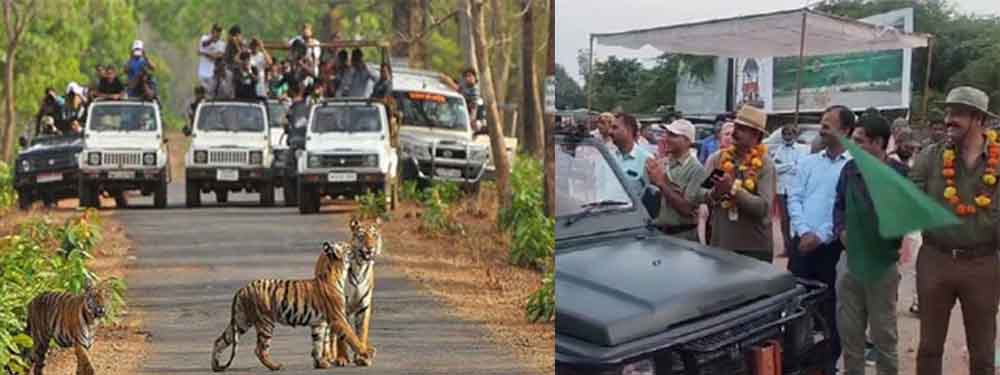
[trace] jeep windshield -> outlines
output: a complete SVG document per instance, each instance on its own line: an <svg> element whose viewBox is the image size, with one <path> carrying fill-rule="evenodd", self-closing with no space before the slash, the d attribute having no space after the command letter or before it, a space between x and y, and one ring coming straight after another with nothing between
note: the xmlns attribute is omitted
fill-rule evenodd
<svg viewBox="0 0 1000 375"><path fill-rule="evenodd" d="M462 98L434 94L423 92L411 91L409 92L395 92L394 96L402 116L403 124L441 128L449 130L468 131L469 123L468 111Z"/></svg>
<svg viewBox="0 0 1000 375"><path fill-rule="evenodd" d="M633 205L631 197L600 150L597 145L584 143L578 144L568 143L559 145L556 151L555 165L556 175L556 218L566 218L573 222L573 217L606 210L618 210L631 209Z"/></svg>
<svg viewBox="0 0 1000 375"><path fill-rule="evenodd" d="M46 146L75 143L77 141L82 139L82 134L76 133L77 134L72 133L68 134L41 134L31 139L30 144L32 146Z"/></svg>
<svg viewBox="0 0 1000 375"><path fill-rule="evenodd" d="M154 107L146 105L96 105L91 108L89 123L89 131L96 132L146 132L158 130L157 117Z"/></svg>
<svg viewBox="0 0 1000 375"><path fill-rule="evenodd" d="M263 132L265 129L264 113L259 107L243 105L208 105L200 108L198 118L197 129L201 131L244 132Z"/></svg>
<svg viewBox="0 0 1000 375"><path fill-rule="evenodd" d="M382 128L380 112L376 106L328 106L326 107L318 107L315 112L310 130L315 133L328 133L341 132L345 133L364 132L380 132Z"/></svg>

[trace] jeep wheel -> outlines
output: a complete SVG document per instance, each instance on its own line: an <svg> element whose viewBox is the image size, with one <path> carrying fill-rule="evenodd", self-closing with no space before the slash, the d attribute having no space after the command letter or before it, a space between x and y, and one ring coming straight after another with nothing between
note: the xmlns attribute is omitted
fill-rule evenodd
<svg viewBox="0 0 1000 375"><path fill-rule="evenodd" d="M87 182L81 178L78 183L78 193L79 201L78 205L81 207L88 207L99 208L100 204L100 199L96 186Z"/></svg>
<svg viewBox="0 0 1000 375"><path fill-rule="evenodd" d="M283 184L283 192L284 206L289 207L298 206L298 188L296 179L292 178L285 178Z"/></svg>
<svg viewBox="0 0 1000 375"><path fill-rule="evenodd" d="M268 181L263 183L259 186L260 200L260 205L266 207L270 207L274 206L275 202L275 189L272 181Z"/></svg>
<svg viewBox="0 0 1000 375"><path fill-rule="evenodd" d="M154 193L154 207L161 209L167 207L167 181L165 177L159 181L155 187Z"/></svg>
<svg viewBox="0 0 1000 375"><path fill-rule="evenodd" d="M33 202L33 198L32 194L30 190L23 189L19 189L17 193L18 193L18 208L21 210L27 210L31 208Z"/></svg>
<svg viewBox="0 0 1000 375"><path fill-rule="evenodd" d="M228 202L228 196L229 190L224 188L219 188L215 190L215 195L217 203L222 204L224 204Z"/></svg>
<svg viewBox="0 0 1000 375"><path fill-rule="evenodd" d="M298 185L298 206L301 214L308 214L317 213L319 210L319 204L320 198L315 186L311 186L304 184L300 181Z"/></svg>
<svg viewBox="0 0 1000 375"><path fill-rule="evenodd" d="M186 181L186 199L185 201L186 207L190 208L197 207L201 206L201 192L199 184L195 181L188 179Z"/></svg>

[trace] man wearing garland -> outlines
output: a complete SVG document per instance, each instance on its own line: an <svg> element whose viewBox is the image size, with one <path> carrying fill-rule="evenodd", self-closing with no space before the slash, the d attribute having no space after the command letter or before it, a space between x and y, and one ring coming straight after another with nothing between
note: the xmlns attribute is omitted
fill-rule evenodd
<svg viewBox="0 0 1000 375"><path fill-rule="evenodd" d="M836 321L836 294L833 286L836 281L836 268L843 246L834 234L833 212L837 185L843 168L851 158L839 140L839 136L847 136L851 134L856 122L855 116L848 107L837 105L825 110L821 120L820 136L825 147L823 151L809 155L800 160L795 180L788 189L788 208L792 238L786 251L789 258L788 269L798 277L822 282L830 287L827 291L829 297L820 306L820 312L830 325L833 360L827 367L832 371L841 352L840 341Z"/></svg>
<svg viewBox="0 0 1000 375"><path fill-rule="evenodd" d="M773 260L770 214L776 187L776 174L765 145L760 142L766 134L766 112L745 104L737 114L732 139L732 146L718 150L706 160L705 171L710 173L716 169L724 172L719 176L708 175L714 185L712 189L701 191L711 210L711 221L712 231L709 245L733 250L741 254L753 257L766 262Z"/></svg>
<svg viewBox="0 0 1000 375"><path fill-rule="evenodd" d="M957 299L960 303L965 327L971 375L995 375L994 362L997 308L1000 297L1000 261L998 257L999 211L996 204L997 168L1000 163L1000 142L995 131L987 130L986 123L998 117L988 110L989 99L986 93L973 87L964 86L951 89L944 103L949 140L931 145L918 155L910 174L914 183L932 198L953 209L961 220L962 224L923 231L924 247L919 253L917 263L917 285L920 308L920 342L917 360L917 375L941 375L942 359L951 311Z"/></svg>

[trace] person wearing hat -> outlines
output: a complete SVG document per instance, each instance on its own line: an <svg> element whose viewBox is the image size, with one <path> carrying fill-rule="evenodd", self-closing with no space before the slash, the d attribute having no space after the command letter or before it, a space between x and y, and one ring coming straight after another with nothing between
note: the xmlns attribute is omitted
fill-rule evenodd
<svg viewBox="0 0 1000 375"><path fill-rule="evenodd" d="M126 73L129 88L128 91L128 96L132 97L136 97L140 96L140 92L135 90L139 89L134 86L135 80L139 77L141 73L148 73L156 70L155 64L146 57L143 41L139 40L134 40L132 47L132 54L129 59L124 65L124 69ZM148 77L152 86L154 92L156 91L155 82L152 77Z"/></svg>
<svg viewBox="0 0 1000 375"><path fill-rule="evenodd" d="M201 36L198 53L200 55L198 69L198 78L201 85L206 90L210 90L214 69L215 62L222 59L224 55L226 46L225 42L221 38L222 28L217 24L213 24L209 34Z"/></svg>
<svg viewBox="0 0 1000 375"><path fill-rule="evenodd" d="M792 239L786 252L789 258L788 269L797 277L821 282L827 285L836 285L836 267L844 247L835 233L833 213L837 185L843 168L851 158L837 137L849 137L855 126L856 118L853 112L845 106L836 105L826 109L821 118L820 136L825 147L823 151L803 157L797 166L796 177L789 190L788 207ZM832 329L832 346L833 357L828 366L829 371L834 369L841 350L836 321L836 292L831 288L826 291L827 297L820 305L820 312Z"/></svg>
<svg viewBox="0 0 1000 375"><path fill-rule="evenodd" d="M660 191L662 199L658 217L654 219L654 224L667 234L692 241L698 241L696 229L697 225L695 212L699 204L698 196L701 191L700 186L705 175L703 166L690 151L695 138L695 126L686 120L680 119L665 126L660 125L666 134L664 142L668 145L669 154L661 161L650 157L646 162L646 173L650 184L656 186Z"/></svg>
<svg viewBox="0 0 1000 375"><path fill-rule="evenodd" d="M768 262L772 260L771 226L769 214L772 206L776 181L774 166L761 141L766 135L766 112L744 104L737 114L733 127L732 146L719 149L706 160L704 181L710 178L712 189L702 189L701 195L710 209L709 217L711 230L709 244ZM721 174L715 175L716 169Z"/></svg>
<svg viewBox="0 0 1000 375"><path fill-rule="evenodd" d="M836 267L837 329L840 335L844 358L844 373L848 375L865 375L866 330L870 333L876 358L877 373L881 375L894 375L899 373L897 344L898 340L896 309L900 278L899 264L908 262L911 254L905 238L894 238L884 239L880 237L873 199L872 190L862 176L860 169L853 158L844 165L837 183L833 215L834 221L833 231L846 247L848 234L859 237L839 260ZM850 137L860 148L901 175L907 175L909 167L889 157L886 152L891 133L889 122L879 115L863 115ZM853 209L847 210L848 200L854 200ZM853 246L862 242L864 246Z"/></svg>
<svg viewBox="0 0 1000 375"><path fill-rule="evenodd" d="M82 86L72 81L67 88L67 92L63 99L63 104L60 108L60 113L56 122L56 127L61 133L66 134L79 127L83 124L86 116L85 97L85 93Z"/></svg>
<svg viewBox="0 0 1000 375"><path fill-rule="evenodd" d="M962 224L922 231L924 243L917 259L917 286L920 309L920 341L917 358L917 375L942 374L942 359L950 316L956 301L960 302L965 328L969 360L969 373L973 375L995 374L994 358L996 349L997 313L1000 300L1000 260L998 256L1000 220L996 215L998 202L997 166L1000 155L1000 144L995 132L988 131L986 124L998 116L988 110L989 98L985 92L969 86L961 86L951 90L944 101L945 121L949 134L948 141L930 145L917 156L910 174L911 180L926 194L957 214Z"/></svg>

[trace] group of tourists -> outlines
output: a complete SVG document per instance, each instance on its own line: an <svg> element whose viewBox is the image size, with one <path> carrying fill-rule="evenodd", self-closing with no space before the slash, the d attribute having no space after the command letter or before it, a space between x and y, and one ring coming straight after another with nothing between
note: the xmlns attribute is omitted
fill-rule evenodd
<svg viewBox="0 0 1000 375"><path fill-rule="evenodd" d="M998 117L988 110L989 96L979 89L967 86L951 89L944 104L945 117L929 121L930 137L918 142L906 119L888 120L873 108L858 115L846 106L834 105L823 111L818 145L799 145L797 125L783 126L781 145L770 150L762 142L767 135L767 113L746 104L733 116L720 116L716 130L718 137L702 142L700 152L692 152L696 134L694 125L684 118L653 126L665 135L650 146L635 116L625 113L599 115L592 134L605 143L626 178L639 187L654 186L662 198L654 224L666 234L729 250L767 262L773 262L772 218L781 216L781 234L789 271L799 278L818 281L830 287L819 311L830 328L832 360L826 369L833 374L842 354L845 374L865 374L866 354L881 375L899 373L897 306L901 265L916 259L916 295L909 309L920 318L920 341L917 357L917 374L940 374L949 319L956 301L961 303L971 375L993 374L998 304L1000 300L999 219L995 214L1000 138L989 127ZM883 186L870 186L842 140L848 139L896 173L907 178L929 198L954 211L962 223L888 239L880 237L874 202L888 194ZM864 272L859 270L861 260L877 259L878 268L866 263ZM781 215L771 214L776 205Z"/></svg>

